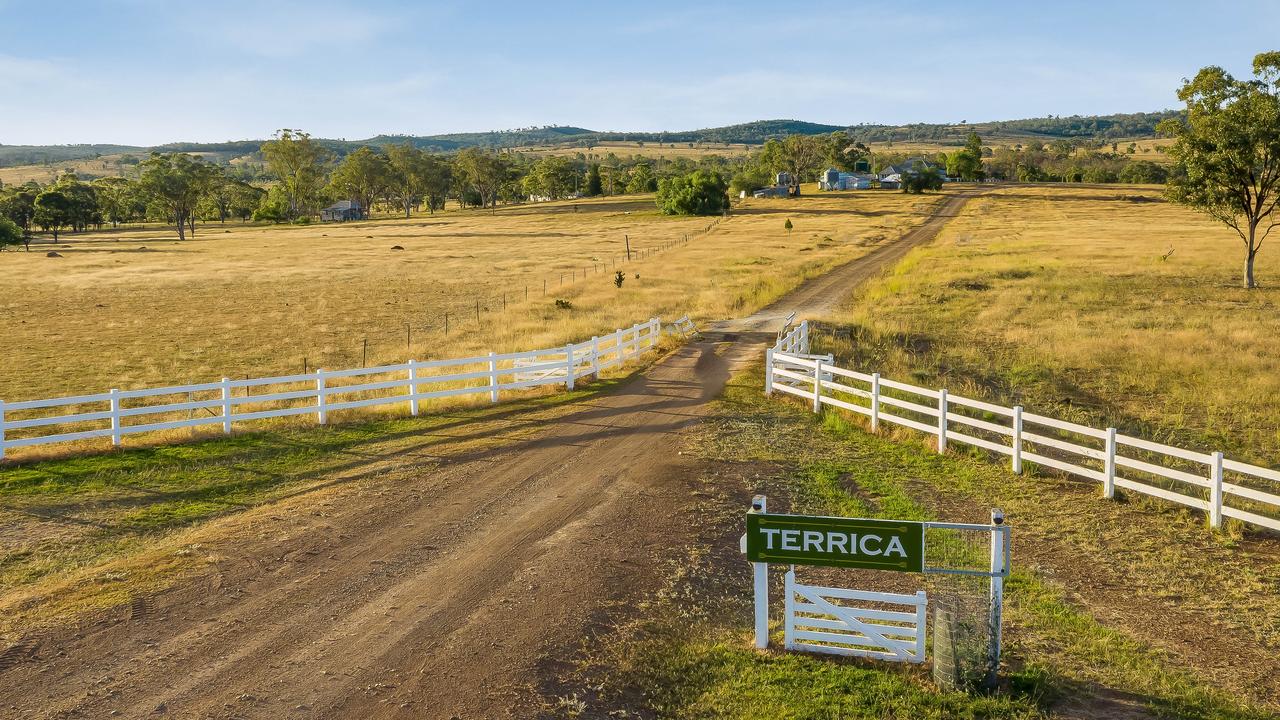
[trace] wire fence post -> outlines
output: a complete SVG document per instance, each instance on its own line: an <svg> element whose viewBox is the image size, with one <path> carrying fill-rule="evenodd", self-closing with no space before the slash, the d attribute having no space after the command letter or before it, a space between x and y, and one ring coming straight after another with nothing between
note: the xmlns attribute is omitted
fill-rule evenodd
<svg viewBox="0 0 1280 720"><path fill-rule="evenodd" d="M1012 473L1021 475L1023 471L1022 460L1022 443L1023 421L1022 419L1023 409L1021 405L1013 407L1013 417L1011 454L1012 464Z"/></svg>
<svg viewBox="0 0 1280 720"><path fill-rule="evenodd" d="M1008 528L1004 524L1004 513L998 509L993 509L991 512L990 569L989 601L990 647L987 666L987 676L984 684L988 687L994 687L996 683L1001 651L1001 636L1004 575L1007 571L1005 560L1007 554Z"/></svg>
<svg viewBox="0 0 1280 720"><path fill-rule="evenodd" d="M419 401L417 395L417 363L415 359L409 359L407 363L408 367L408 398L410 414L414 417L418 416L419 412Z"/></svg>
<svg viewBox="0 0 1280 720"><path fill-rule="evenodd" d="M121 446L121 426L119 390L112 387L109 391L109 396L111 419L110 417L112 445L116 447Z"/></svg>
<svg viewBox="0 0 1280 720"><path fill-rule="evenodd" d="M230 381L228 377L223 377L220 382L223 422L223 433L229 435L232 431L232 400Z"/></svg>
<svg viewBox="0 0 1280 720"><path fill-rule="evenodd" d="M327 424L327 394L325 373L323 369L317 369L316 374L317 410L316 416L318 424L323 425Z"/></svg>

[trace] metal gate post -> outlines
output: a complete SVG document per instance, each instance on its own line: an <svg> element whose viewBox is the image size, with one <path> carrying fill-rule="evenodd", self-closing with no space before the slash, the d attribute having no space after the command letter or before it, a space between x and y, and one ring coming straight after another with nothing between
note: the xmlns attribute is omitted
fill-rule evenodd
<svg viewBox="0 0 1280 720"><path fill-rule="evenodd" d="M989 615L991 645L989 653L987 674L984 684L988 687L995 687L1000 662L1003 591L1003 577L1006 570L1005 564L1007 535L1008 531L1004 524L1004 513L998 509L992 509L991 514L991 541L989 605Z"/></svg>

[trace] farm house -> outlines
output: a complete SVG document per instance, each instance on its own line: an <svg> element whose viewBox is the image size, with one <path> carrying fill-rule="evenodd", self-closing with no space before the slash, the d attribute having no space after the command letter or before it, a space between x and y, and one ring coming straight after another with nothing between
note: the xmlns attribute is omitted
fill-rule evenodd
<svg viewBox="0 0 1280 720"><path fill-rule="evenodd" d="M321 210L321 217L322 221L333 221L342 222L346 221L367 219L367 214L358 201L344 200L335 203Z"/></svg>

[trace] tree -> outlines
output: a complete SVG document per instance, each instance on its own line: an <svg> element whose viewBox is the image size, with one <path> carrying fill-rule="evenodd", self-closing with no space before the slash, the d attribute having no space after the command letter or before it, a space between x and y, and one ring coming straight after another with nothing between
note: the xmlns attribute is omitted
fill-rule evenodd
<svg viewBox="0 0 1280 720"><path fill-rule="evenodd" d="M940 190L943 185L943 177L936 168L918 162L911 170L902 174L902 189L904 193L920 194L927 190Z"/></svg>
<svg viewBox="0 0 1280 720"><path fill-rule="evenodd" d="M1169 174L1165 168L1151 161L1134 161L1125 164L1118 176L1120 182L1136 184L1165 184Z"/></svg>
<svg viewBox="0 0 1280 720"><path fill-rule="evenodd" d="M788 236L790 235L792 230L794 226L790 218L787 218L784 224L784 228L787 232Z"/></svg>
<svg viewBox="0 0 1280 720"><path fill-rule="evenodd" d="M101 215L115 227L120 223L130 221L136 215L135 185L133 181L123 177L105 177L93 181L97 201Z"/></svg>
<svg viewBox="0 0 1280 720"><path fill-rule="evenodd" d="M388 197L403 209L406 218L411 217L411 210L422 200L434 160L425 152L408 143L387 148L388 171L386 181Z"/></svg>
<svg viewBox="0 0 1280 720"><path fill-rule="evenodd" d="M357 201L365 213L370 213L376 200L384 194L390 183L391 175L391 168L386 158L367 147L360 147L346 156L333 171L330 181L330 187L335 196Z"/></svg>
<svg viewBox="0 0 1280 720"><path fill-rule="evenodd" d="M573 161L566 157L550 156L536 162L522 181L522 187L526 196L532 197L536 196L556 200L566 197L573 191L578 171Z"/></svg>
<svg viewBox="0 0 1280 720"><path fill-rule="evenodd" d="M870 150L864 143L852 141L846 131L835 131L828 137L826 153L826 164L847 172L856 172L858 162L865 160L870 154Z"/></svg>
<svg viewBox="0 0 1280 720"><path fill-rule="evenodd" d="M467 189L473 191L480 206L496 208L497 196L502 185L507 178L507 163L500 155L472 147L461 150L454 161L461 183L458 194L460 205L465 203Z"/></svg>
<svg viewBox="0 0 1280 720"><path fill-rule="evenodd" d="M1253 63L1254 80L1237 80L1220 67L1205 67L1179 89L1178 96L1186 105L1185 117L1168 119L1158 125L1160 132L1176 139L1169 152L1175 159L1179 172L1169 179L1165 194L1175 202L1191 207L1233 228L1245 246L1244 287L1255 288L1254 264L1263 242L1280 221L1275 212L1280 198L1280 51L1257 54Z"/></svg>
<svg viewBox="0 0 1280 720"><path fill-rule="evenodd" d="M586 184L584 194L591 197L599 196L603 194L603 187L599 163L592 163L588 169Z"/></svg>
<svg viewBox="0 0 1280 720"><path fill-rule="evenodd" d="M148 159L140 164L142 171L138 184L138 192L168 219L173 221L180 240L186 240L186 228L188 224L194 234L194 218L197 205L213 180L216 170L198 158L182 153L152 153Z"/></svg>
<svg viewBox="0 0 1280 720"><path fill-rule="evenodd" d="M34 182L28 182L21 186L9 186L0 196L0 213L7 217L25 231L29 232L35 213L35 201L41 190L40 186Z"/></svg>
<svg viewBox="0 0 1280 720"><path fill-rule="evenodd" d="M948 176L958 177L966 181L980 180L985 176L983 169L983 150L979 136L971 132L968 137L965 148L949 155L946 160Z"/></svg>
<svg viewBox="0 0 1280 720"><path fill-rule="evenodd" d="M261 150L270 171L279 179L284 189L289 219L313 213L319 206L325 181L325 171L331 156L328 150L311 140L310 135L301 131L282 129L277 132L272 140L263 143Z"/></svg>
<svg viewBox="0 0 1280 720"><path fill-rule="evenodd" d="M59 232L62 227L70 224L73 213L73 200L55 186L42 192L35 200L35 210L33 222L47 232L52 230L54 242L58 240Z"/></svg>
<svg viewBox="0 0 1280 720"><path fill-rule="evenodd" d="M660 182L655 203L665 214L696 215L719 215L729 209L730 201L727 192L728 185L718 172L699 170L690 174L665 179Z"/></svg>
<svg viewBox="0 0 1280 720"><path fill-rule="evenodd" d="M653 192L657 190L658 180L648 162L639 162L631 169L625 191L631 194Z"/></svg>
<svg viewBox="0 0 1280 720"><path fill-rule="evenodd" d="M23 242L25 234L17 224L7 217L0 216L0 251L4 250L5 246L19 244Z"/></svg>

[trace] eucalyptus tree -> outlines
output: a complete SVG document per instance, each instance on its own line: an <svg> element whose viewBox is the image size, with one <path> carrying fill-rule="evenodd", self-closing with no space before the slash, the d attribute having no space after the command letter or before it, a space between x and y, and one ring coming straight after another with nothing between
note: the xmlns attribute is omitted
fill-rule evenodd
<svg viewBox="0 0 1280 720"><path fill-rule="evenodd" d="M140 164L141 173L138 183L139 194L153 207L158 208L165 217L173 221L180 240L186 240L186 230L189 226L194 235L194 220L196 208L217 174L217 170L200 159L183 153L154 153Z"/></svg>
<svg viewBox="0 0 1280 720"><path fill-rule="evenodd" d="M375 152L367 147L361 147L347 155L331 173L330 187L334 195L357 201L365 212L371 212L375 202L385 194L391 183L391 166L386 157Z"/></svg>
<svg viewBox="0 0 1280 720"><path fill-rule="evenodd" d="M287 201L287 210L290 218L311 214L318 208L323 195L327 167L331 158L331 152L311 139L309 134L299 130L280 129L272 139L262 144L261 149L269 171L279 179Z"/></svg>
<svg viewBox="0 0 1280 720"><path fill-rule="evenodd" d="M1257 288L1254 271L1255 259L1271 230L1280 224L1276 211L1280 198L1280 51L1257 54L1253 63L1253 80L1238 80L1218 66L1205 67L1179 89L1178 96L1186 105L1185 116L1160 122L1159 131L1176 139L1169 149L1180 171L1170 175L1166 189L1168 198L1205 214L1232 228L1243 242L1245 253L1243 283L1246 288Z"/></svg>

